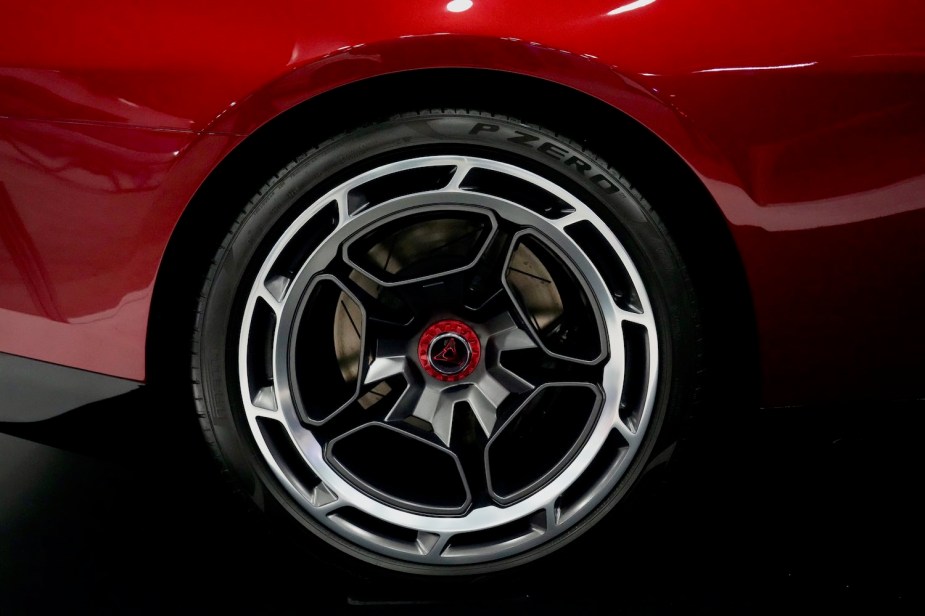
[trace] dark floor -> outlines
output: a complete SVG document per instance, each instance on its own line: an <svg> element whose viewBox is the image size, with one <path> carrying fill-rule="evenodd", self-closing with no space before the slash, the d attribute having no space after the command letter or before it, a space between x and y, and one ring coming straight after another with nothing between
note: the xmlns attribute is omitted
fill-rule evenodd
<svg viewBox="0 0 925 616"><path fill-rule="evenodd" d="M543 566L493 581L475 580L449 590L437 581L401 586L365 583L321 565L249 512L215 479L195 435L158 420L169 413L142 391L41 424L0 426L0 614L57 610L104 612L222 611L232 613L485 614L566 612L570 614L825 613L925 614L923 472L925 404L742 412L716 426L702 427L668 469L654 471L628 501L628 510L589 540L568 548L565 571Z"/></svg>

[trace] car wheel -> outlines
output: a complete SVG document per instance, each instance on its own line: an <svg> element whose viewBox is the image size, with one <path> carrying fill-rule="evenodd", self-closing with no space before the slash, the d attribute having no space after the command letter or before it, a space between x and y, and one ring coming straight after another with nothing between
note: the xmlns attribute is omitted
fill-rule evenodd
<svg viewBox="0 0 925 616"><path fill-rule="evenodd" d="M508 568L554 552L602 519L638 480L669 420L690 402L697 385L699 350L697 305L680 256L656 214L617 172L573 142L540 127L480 111L436 110L398 116L330 139L298 158L268 182L243 210L216 255L200 301L193 350L194 389L205 434L228 471L260 507L280 509L326 545L379 567L418 574L481 573Z"/></svg>

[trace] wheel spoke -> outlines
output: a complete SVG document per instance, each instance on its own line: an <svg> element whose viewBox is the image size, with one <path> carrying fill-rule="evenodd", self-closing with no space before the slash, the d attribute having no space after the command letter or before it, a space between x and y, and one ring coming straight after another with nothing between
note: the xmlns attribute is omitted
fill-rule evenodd
<svg viewBox="0 0 925 616"><path fill-rule="evenodd" d="M518 326L511 317L509 312L504 312L491 320L485 326L487 330L485 347L486 363L489 374L499 386L504 388L507 392L515 394L524 393L532 389L533 385L504 367L501 362L501 356L504 352L538 348L537 345L530 335ZM494 406L499 406L502 400L498 399Z"/></svg>
<svg viewBox="0 0 925 616"><path fill-rule="evenodd" d="M405 375L406 381L411 379L409 360L406 354L405 345L397 341L392 341L380 339L375 342L375 351L372 361L366 369L363 382L368 385L399 375Z"/></svg>
<svg viewBox="0 0 925 616"><path fill-rule="evenodd" d="M328 514L346 505L326 484L320 482L312 491L312 499L319 512L323 514Z"/></svg>
<svg viewBox="0 0 925 616"><path fill-rule="evenodd" d="M453 418L454 402L448 398L429 388L425 388L412 412L413 416L430 424L434 434L444 445L449 446L450 442Z"/></svg>
<svg viewBox="0 0 925 616"><path fill-rule="evenodd" d="M270 275L265 281L264 288L273 298L277 302L281 305L285 302L285 296L291 282L289 277L281 275Z"/></svg>
<svg viewBox="0 0 925 616"><path fill-rule="evenodd" d="M483 390L482 386L469 388L466 399L470 406L478 422L485 434L486 438L490 437L495 427L497 420L497 408L500 403L496 404ZM504 398L508 395L504 390ZM493 392L497 396L499 392Z"/></svg>
<svg viewBox="0 0 925 616"><path fill-rule="evenodd" d="M510 327L494 335L492 338L497 348L498 353L509 351L513 351L537 348L537 343L527 332L517 327L513 323L508 314L504 315L511 324Z"/></svg>
<svg viewBox="0 0 925 616"><path fill-rule="evenodd" d="M614 421L613 428L616 429L626 442L631 444L636 442L639 438L639 434L628 426L618 415Z"/></svg>
<svg viewBox="0 0 925 616"><path fill-rule="evenodd" d="M354 270L347 274L341 271L337 271L331 274L337 280L340 285L351 293L366 312L367 325L380 330L400 330L410 322L411 314L402 314L401 307L394 302L388 303L384 294L389 293L358 271Z"/></svg>
<svg viewBox="0 0 925 616"><path fill-rule="evenodd" d="M637 324L647 328L654 328L654 322L651 315L646 313L644 314L617 308L617 313L619 320Z"/></svg>
<svg viewBox="0 0 925 616"><path fill-rule="evenodd" d="M389 416L400 406L407 397L409 386L399 389L397 382L394 387L390 385L388 379L363 385L355 399L338 413L321 425L313 426L312 430L320 442L326 443L361 426L371 422L388 421Z"/></svg>
<svg viewBox="0 0 925 616"><path fill-rule="evenodd" d="M603 367L599 365L590 365L564 357L552 356L541 349L537 348L515 352L506 356L500 365L503 370L525 385L518 390L509 389L513 392L520 393L549 382L556 381L567 381L577 383L601 383Z"/></svg>
<svg viewBox="0 0 925 616"><path fill-rule="evenodd" d="M260 417L270 419L277 421L282 421L283 419L282 415L277 410L269 410L251 403L245 403L245 412L249 417L258 418Z"/></svg>
<svg viewBox="0 0 925 616"><path fill-rule="evenodd" d="M573 212L552 222L555 226L561 230L564 230L571 225L587 219L584 215L577 212Z"/></svg>
<svg viewBox="0 0 925 616"><path fill-rule="evenodd" d="M258 289L258 297L264 301L273 311L278 318L282 310L282 302L264 285L260 285Z"/></svg>
<svg viewBox="0 0 925 616"><path fill-rule="evenodd" d="M332 195L337 204L338 218L342 226L351 216L349 209L347 194L347 190L341 190Z"/></svg>
<svg viewBox="0 0 925 616"><path fill-rule="evenodd" d="M475 503L485 503L490 502L490 496L488 492L487 473L485 458L485 448L488 442L488 432L479 417L483 412L468 400L465 402L471 407L472 412L461 413L454 420L453 450L459 461L465 478ZM492 413L491 408L485 407L484 413L490 417Z"/></svg>
<svg viewBox="0 0 925 616"><path fill-rule="evenodd" d="M422 555L428 557L428 560L437 561L446 547L453 535L452 533L443 533L437 534L420 531L417 537L417 545Z"/></svg>
<svg viewBox="0 0 925 616"><path fill-rule="evenodd" d="M253 406L266 411L271 411L275 413L277 410L277 404L275 390L272 386L267 386L260 389L255 395L252 402Z"/></svg>
<svg viewBox="0 0 925 616"><path fill-rule="evenodd" d="M551 244L549 240L531 229L524 229L515 234L505 265L504 287L518 315L537 343L548 355L585 364L598 364L606 358L606 342L603 335L605 328L602 315L586 278L561 250ZM598 274L595 269L590 275L593 279Z"/></svg>
<svg viewBox="0 0 925 616"><path fill-rule="evenodd" d="M469 172L472 168L472 165L466 160L464 159L457 162L456 166L456 170L450 182L445 189L449 190L459 190L461 184Z"/></svg>
<svg viewBox="0 0 925 616"><path fill-rule="evenodd" d="M508 229L501 227L492 237L481 258L467 273L467 279L464 293L466 307L475 312L484 312L497 298L502 297L503 285L503 279L507 263L506 256L510 250L513 235Z"/></svg>
<svg viewBox="0 0 925 616"><path fill-rule="evenodd" d="M414 426L423 424L429 427L433 434L444 446L449 447L451 436L455 401L432 386L415 388L415 392L408 392L387 415L385 421L392 423L411 419Z"/></svg>
<svg viewBox="0 0 925 616"><path fill-rule="evenodd" d="M364 384L369 384L377 382L396 375L405 373L408 368L408 360L404 355L396 356L376 357L367 370L364 379Z"/></svg>
<svg viewBox="0 0 925 616"><path fill-rule="evenodd" d="M545 526L544 531L548 532L554 529L558 524L558 513L556 505L556 499L551 499L543 508L543 515L545 519Z"/></svg>
<svg viewBox="0 0 925 616"><path fill-rule="evenodd" d="M624 251L585 246L583 226L604 224L590 206L550 179L512 164L473 156L430 156L389 163L348 179L302 211L274 245L249 292L242 331L240 379L244 411L260 449L297 503L330 533L390 559L431 565L500 562L568 531L581 516L572 511L559 525L556 503L587 496L571 488L605 447L605 439L618 442L626 461L639 449L651 410L652 383L622 392L622 379L641 384L657 367L656 329L649 299ZM619 291L598 267L613 265L634 282L634 301L618 301ZM621 475L603 485L578 490L611 490ZM605 248L615 240L600 235ZM610 464L625 463L607 453Z"/></svg>

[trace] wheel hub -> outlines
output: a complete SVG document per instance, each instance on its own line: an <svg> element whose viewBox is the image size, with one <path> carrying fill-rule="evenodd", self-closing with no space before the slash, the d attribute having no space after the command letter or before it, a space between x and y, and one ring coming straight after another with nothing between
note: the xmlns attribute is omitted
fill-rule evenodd
<svg viewBox="0 0 925 616"><path fill-rule="evenodd" d="M478 365L481 354L481 344L474 330L464 322L452 319L437 322L429 326L422 334L418 347L418 355L421 365L427 374L440 381L453 382L462 380L471 375Z"/></svg>

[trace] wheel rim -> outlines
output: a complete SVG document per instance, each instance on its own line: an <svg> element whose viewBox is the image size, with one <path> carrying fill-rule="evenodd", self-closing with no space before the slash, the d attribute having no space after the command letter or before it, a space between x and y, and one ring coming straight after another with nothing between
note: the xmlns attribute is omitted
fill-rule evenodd
<svg viewBox="0 0 925 616"><path fill-rule="evenodd" d="M658 369L658 342L652 308L641 278L627 252L596 212L570 191L526 169L506 163L467 156L429 156L384 165L354 177L311 203L279 237L262 264L246 300L239 342L238 371L246 423L268 467L301 510L337 536L368 551L407 563L459 565L491 563L545 545L579 523L614 491L637 457L651 421Z"/></svg>

